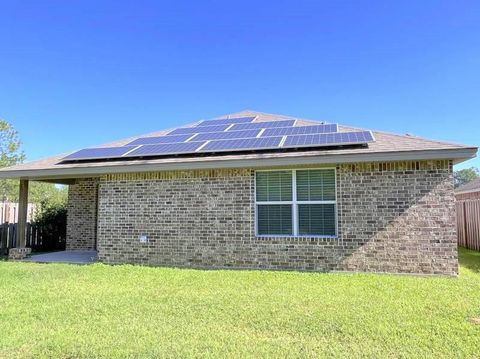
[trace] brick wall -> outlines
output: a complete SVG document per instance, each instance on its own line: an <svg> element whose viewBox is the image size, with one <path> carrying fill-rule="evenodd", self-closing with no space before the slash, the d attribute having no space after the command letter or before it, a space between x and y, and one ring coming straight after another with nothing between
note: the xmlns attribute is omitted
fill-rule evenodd
<svg viewBox="0 0 480 359"><path fill-rule="evenodd" d="M98 179L89 178L87 179L78 179L75 184L69 186L67 213L67 229L66 250L84 250L95 249L95 245L97 228L97 199Z"/></svg>
<svg viewBox="0 0 480 359"><path fill-rule="evenodd" d="M339 238L335 240L312 238L256 238L254 231L254 171L249 169L183 171L133 174L111 174L100 179L98 217L98 254L100 260L109 263L134 263L154 265L207 268L255 268L322 271L339 270L439 274L456 274L457 268L452 166L450 161L421 161L388 163L346 164L337 166L337 192L339 227ZM77 198L88 199L78 195L94 182L88 182L72 190L71 202L76 202ZM71 203L69 207L77 210L76 214L92 217L90 209L80 213L80 208L91 209L92 205ZM82 229L91 244L92 227ZM81 236L70 236L78 244ZM149 240L144 243L139 241L141 235ZM72 224L81 227L79 221Z"/></svg>
<svg viewBox="0 0 480 359"><path fill-rule="evenodd" d="M454 274L458 272L455 206L453 187L452 164L446 161L431 161L427 162L402 162L382 164L377 163L340 166L338 173L341 190L339 196L342 227L342 241L345 248L340 266L344 270L389 272L443 274Z"/></svg>

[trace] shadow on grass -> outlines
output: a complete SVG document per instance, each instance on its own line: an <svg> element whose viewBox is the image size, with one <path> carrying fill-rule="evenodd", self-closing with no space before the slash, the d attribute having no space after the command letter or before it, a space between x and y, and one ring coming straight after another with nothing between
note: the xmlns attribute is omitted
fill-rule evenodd
<svg viewBox="0 0 480 359"><path fill-rule="evenodd" d="M459 250L459 259L460 265L469 269L476 273L480 273L480 252L466 249L460 247Z"/></svg>

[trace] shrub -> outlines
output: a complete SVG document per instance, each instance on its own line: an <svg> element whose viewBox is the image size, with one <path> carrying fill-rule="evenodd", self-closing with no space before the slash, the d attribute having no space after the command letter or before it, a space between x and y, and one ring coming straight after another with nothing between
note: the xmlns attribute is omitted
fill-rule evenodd
<svg viewBox="0 0 480 359"><path fill-rule="evenodd" d="M47 205L41 206L39 211L36 215L34 224L38 227L42 236L42 250L65 250L66 228L66 223L67 213L66 204L60 203Z"/></svg>

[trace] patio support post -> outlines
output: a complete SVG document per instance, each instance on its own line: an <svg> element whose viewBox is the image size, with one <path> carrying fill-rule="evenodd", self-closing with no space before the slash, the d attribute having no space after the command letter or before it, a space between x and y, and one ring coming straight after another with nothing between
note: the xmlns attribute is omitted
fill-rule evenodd
<svg viewBox="0 0 480 359"><path fill-rule="evenodd" d="M16 246L18 248L24 248L26 244L26 229L28 206L28 194L29 180L20 180L19 193L18 221L17 229Z"/></svg>
<svg viewBox="0 0 480 359"><path fill-rule="evenodd" d="M28 201L28 193L29 181L21 179L19 187L19 199L18 216L18 220L16 234L16 248L10 248L9 253L9 259L22 259L26 257L31 252L31 248L26 248L26 227L27 223Z"/></svg>

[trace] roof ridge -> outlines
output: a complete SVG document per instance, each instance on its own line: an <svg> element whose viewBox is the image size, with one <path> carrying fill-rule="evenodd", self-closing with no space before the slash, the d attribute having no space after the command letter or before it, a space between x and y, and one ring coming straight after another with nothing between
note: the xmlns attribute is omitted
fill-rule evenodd
<svg viewBox="0 0 480 359"><path fill-rule="evenodd" d="M224 118L227 116L244 116L246 117L255 115L259 116L267 116L278 117L282 119L289 119L301 121L320 123L328 123L328 121L308 119L295 116L280 114L265 112L253 110L246 109L241 111L240 111L222 115L211 118L212 120Z"/></svg>

